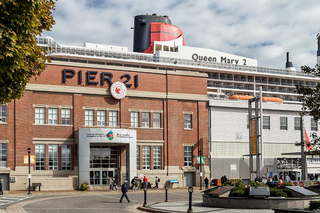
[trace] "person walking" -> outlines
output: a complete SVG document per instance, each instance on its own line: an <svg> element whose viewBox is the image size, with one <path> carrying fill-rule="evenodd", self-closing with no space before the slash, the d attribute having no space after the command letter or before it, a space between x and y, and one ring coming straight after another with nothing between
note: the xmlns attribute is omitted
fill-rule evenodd
<svg viewBox="0 0 320 213"><path fill-rule="evenodd" d="M109 188L110 186L109 190L112 191L113 191L113 181L111 177L109 179Z"/></svg>
<svg viewBox="0 0 320 213"><path fill-rule="evenodd" d="M156 187L155 185L156 189L158 189L158 184L160 179L156 176L155 179L155 183Z"/></svg>
<svg viewBox="0 0 320 213"><path fill-rule="evenodd" d="M139 182L141 185L141 179L138 179L137 175L135 178L136 182L135 183L135 189L138 190L139 190Z"/></svg>
<svg viewBox="0 0 320 213"><path fill-rule="evenodd" d="M205 185L205 189L208 189L209 179L207 177L204 179Z"/></svg>
<svg viewBox="0 0 320 213"><path fill-rule="evenodd" d="M128 187L128 182L126 179L125 182L122 184L121 189L122 194L121 198L119 202L122 203L123 197L125 197L127 199L128 203L131 202L128 197L127 195Z"/></svg>
<svg viewBox="0 0 320 213"><path fill-rule="evenodd" d="M117 192L117 182L115 178L113 178L113 190L114 188Z"/></svg>
<svg viewBox="0 0 320 213"><path fill-rule="evenodd" d="M136 189L136 180L137 182L136 177L134 177L131 181L132 187L132 191L135 191Z"/></svg>
<svg viewBox="0 0 320 213"><path fill-rule="evenodd" d="M143 181L143 188L147 188L147 184L148 178L147 180L146 176L144 176Z"/></svg>

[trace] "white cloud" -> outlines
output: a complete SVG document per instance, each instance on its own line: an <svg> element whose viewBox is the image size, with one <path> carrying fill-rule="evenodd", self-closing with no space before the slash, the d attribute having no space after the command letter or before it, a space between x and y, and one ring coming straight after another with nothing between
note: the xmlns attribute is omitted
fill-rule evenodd
<svg viewBox="0 0 320 213"><path fill-rule="evenodd" d="M208 48L258 59L258 66L284 68L286 57L286 52L290 51L290 59L298 70L303 65L315 66L316 60L316 54L317 48L316 35L320 30L318 23L320 19L320 6L317 0L304 1L300 0L292 1L288 0L274 1L261 0L251 1L230 0L226 1L216 0L203 0L199 1L187 0L164 0L160 1L142 0L59 0L56 5L55 17L56 23L51 32L44 32L43 36L52 36L59 44L81 45L85 42L108 44L126 46L131 50L133 45L133 25L134 21L133 17L137 15L157 13L159 15L168 15L174 25L178 26L183 32L185 36L186 45L198 47Z"/></svg>

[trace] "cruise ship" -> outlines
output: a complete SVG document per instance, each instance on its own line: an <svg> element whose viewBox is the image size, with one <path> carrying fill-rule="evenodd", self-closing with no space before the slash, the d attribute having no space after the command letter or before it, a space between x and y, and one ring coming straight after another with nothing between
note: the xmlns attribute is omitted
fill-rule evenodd
<svg viewBox="0 0 320 213"><path fill-rule="evenodd" d="M262 144L261 149L262 160L260 169L261 175L268 176L286 174L298 181L301 177L301 156L288 154L300 152L300 147L294 145L300 140L300 118L301 104L298 100L299 95L295 91L295 86L300 84L305 86L314 87L320 82L320 78L305 74L293 67L288 54L285 68L260 67L257 60L250 58L205 48L186 46L182 31L176 26L172 25L169 17L154 15L140 15L135 17L133 53L129 51L127 47L89 43L85 43L82 47L59 44L51 37L37 37L37 44L45 49L50 59L56 63L63 62L69 62L96 65L104 65L110 68L135 71L148 71L197 72L207 74L207 95L209 102L209 155L205 156L209 159L210 179L218 179L223 175L232 178L252 179L248 156L249 150L248 99L260 96L259 91L261 87L263 100L263 125L260 131ZM320 158L315 155L307 159L309 175L320 172ZM304 117L304 127L309 135L313 132L318 132L318 123L309 116ZM184 173L184 185L195 182L199 178ZM176 82L183 85L185 82ZM198 172L196 176L203 174Z"/></svg>

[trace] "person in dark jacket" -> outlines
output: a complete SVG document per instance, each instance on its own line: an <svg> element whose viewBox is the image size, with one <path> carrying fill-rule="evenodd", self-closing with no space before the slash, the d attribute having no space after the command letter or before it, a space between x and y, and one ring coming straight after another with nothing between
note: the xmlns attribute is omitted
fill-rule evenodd
<svg viewBox="0 0 320 213"><path fill-rule="evenodd" d="M130 201L127 195L128 187L128 182L126 179L125 181L121 187L122 194L121 198L119 202L122 203L123 198L124 196L127 200L129 204Z"/></svg>
<svg viewBox="0 0 320 213"><path fill-rule="evenodd" d="M209 179L207 177L204 179L205 185L205 189L208 189Z"/></svg>

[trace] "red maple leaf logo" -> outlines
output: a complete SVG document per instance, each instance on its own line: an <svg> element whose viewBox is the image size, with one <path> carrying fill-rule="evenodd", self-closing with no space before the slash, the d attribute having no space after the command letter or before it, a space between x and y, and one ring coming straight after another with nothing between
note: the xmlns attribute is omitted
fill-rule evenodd
<svg viewBox="0 0 320 213"><path fill-rule="evenodd" d="M120 93L121 88L116 88L115 91L117 94L121 94Z"/></svg>

